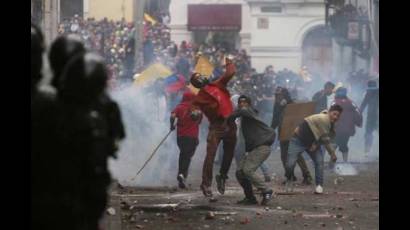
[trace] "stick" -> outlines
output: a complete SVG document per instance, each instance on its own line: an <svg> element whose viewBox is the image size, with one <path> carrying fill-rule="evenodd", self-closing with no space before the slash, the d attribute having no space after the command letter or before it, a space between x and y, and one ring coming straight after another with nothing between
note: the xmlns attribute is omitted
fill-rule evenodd
<svg viewBox="0 0 410 230"><path fill-rule="evenodd" d="M137 173L135 177L130 180L134 180L136 176L138 176L143 169L144 169L147 164L152 158L155 154L159 148L171 133L172 131L171 129L167 134L161 141L158 145L154 150L148 159Z"/></svg>

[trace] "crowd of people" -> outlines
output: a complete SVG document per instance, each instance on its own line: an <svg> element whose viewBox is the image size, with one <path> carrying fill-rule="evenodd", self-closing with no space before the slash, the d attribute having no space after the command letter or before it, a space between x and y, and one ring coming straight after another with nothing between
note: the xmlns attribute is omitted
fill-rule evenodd
<svg viewBox="0 0 410 230"><path fill-rule="evenodd" d="M135 30L134 23L125 21L124 19L118 21L110 20L106 18L99 20L92 18L83 19L77 15L73 17L62 21L59 26L58 31L59 35L78 34L84 43L86 48L95 52L104 57L107 67L110 72L110 80L113 84L117 81L124 79L132 79L133 74L142 70L155 61L160 61L170 66L174 65L173 60L175 58L177 46L170 40L170 32L169 28L165 23L144 21L144 27L143 31L144 35L142 61L135 64Z"/></svg>

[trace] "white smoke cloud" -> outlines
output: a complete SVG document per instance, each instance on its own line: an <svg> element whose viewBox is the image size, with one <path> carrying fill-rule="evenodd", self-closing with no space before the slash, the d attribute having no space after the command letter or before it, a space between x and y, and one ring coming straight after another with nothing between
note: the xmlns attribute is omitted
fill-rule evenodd
<svg viewBox="0 0 410 230"><path fill-rule="evenodd" d="M179 152L175 140L175 133L171 134L159 149L152 159L141 173L135 178L137 172L148 158L154 149L169 131L169 122L165 119L166 115L164 105L164 98L155 96L149 92L133 86L129 86L113 93L112 96L120 106L122 117L126 132L126 138L121 145L117 160L110 162L110 166L113 177L118 180L121 184L131 186L167 186L175 183L177 168L177 161Z"/></svg>
<svg viewBox="0 0 410 230"><path fill-rule="evenodd" d="M179 151L176 141L176 131L171 133L145 168L137 177L135 177L137 172L148 158L152 152L169 131L169 111L166 110L165 98L156 96L146 90L132 86L127 87L112 93L113 99L119 104L126 133L126 138L121 144L120 150L118 153L118 160L110 160L110 168L113 178L117 180L124 186L152 187L175 186L177 182L176 178L178 170ZM202 164L205 154L206 139L200 133L200 143L192 160L190 168L189 177L197 177L201 175L202 171ZM203 124L201 128L206 128Z"/></svg>

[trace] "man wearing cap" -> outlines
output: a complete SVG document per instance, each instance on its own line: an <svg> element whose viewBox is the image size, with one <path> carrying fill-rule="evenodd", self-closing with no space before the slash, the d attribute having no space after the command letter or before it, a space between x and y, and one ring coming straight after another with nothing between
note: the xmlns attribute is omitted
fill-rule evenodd
<svg viewBox="0 0 410 230"><path fill-rule="evenodd" d="M192 104L193 106L193 111L200 110L203 112L209 121L209 130L207 140L207 152L203 167L203 171L202 182L200 187L206 197L212 197L211 187L213 170L213 165L218 145L222 140L224 152L220 172L216 177L218 191L222 194L224 194L225 188L225 183L230 166L234 155L234 151L236 143L236 124L233 122L228 122L226 120L233 111L233 106L230 99L230 94L227 88L227 84L233 77L236 71L235 66L230 59L226 58L226 69L224 74L217 80L211 83L210 84L208 78L197 73L192 74L190 81L194 87L200 89Z"/></svg>
<svg viewBox="0 0 410 230"><path fill-rule="evenodd" d="M237 203L242 204L257 204L257 201L253 193L252 184L261 192L262 198L261 204L266 205L269 200L271 200L273 192L262 178L257 175L256 171L269 156L271 152L271 146L275 139L275 131L267 125L257 116L257 112L251 105L251 99L245 95L241 95L238 100L238 109L228 118L228 122L234 122L236 118L241 118L241 126L242 132L245 142L245 149L247 153L242 158L239 163L236 173L237 180L243 188L245 194L245 198Z"/></svg>

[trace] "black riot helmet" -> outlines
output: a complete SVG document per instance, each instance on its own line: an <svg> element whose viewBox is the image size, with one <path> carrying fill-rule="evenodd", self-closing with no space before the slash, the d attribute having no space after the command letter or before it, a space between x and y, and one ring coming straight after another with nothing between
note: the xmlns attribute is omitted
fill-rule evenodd
<svg viewBox="0 0 410 230"><path fill-rule="evenodd" d="M61 78L59 95L62 100L68 102L73 102L79 104L88 104L96 100L100 96L102 95L105 90L107 83L108 75L103 58L96 54L87 52L87 53L77 55L71 59L64 69Z"/></svg>
<svg viewBox="0 0 410 230"><path fill-rule="evenodd" d="M31 24L31 84L33 88L41 79L41 71L43 62L42 61L42 57L44 50L44 39L43 35L41 31L37 26L32 23Z"/></svg>
<svg viewBox="0 0 410 230"><path fill-rule="evenodd" d="M77 55L85 52L86 50L79 36L74 34L59 36L52 44L50 49L49 58L50 65L53 72L53 78L51 84L57 89L59 89L60 80L62 72L65 66L70 60L72 58Z"/></svg>

